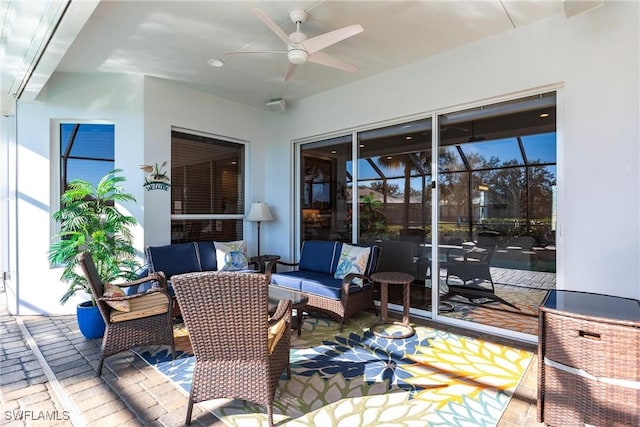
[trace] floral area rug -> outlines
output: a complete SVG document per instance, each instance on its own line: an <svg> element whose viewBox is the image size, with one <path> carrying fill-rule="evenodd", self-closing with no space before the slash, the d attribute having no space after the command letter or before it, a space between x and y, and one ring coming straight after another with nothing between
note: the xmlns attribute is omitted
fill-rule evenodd
<svg viewBox="0 0 640 427"><path fill-rule="evenodd" d="M282 376L274 404L274 422L283 426L451 426L495 426L532 358L530 352L423 326L415 326L416 334L408 339L385 339L372 334L368 328L375 319L372 314L362 313L349 321L341 334L336 322L320 317L305 317L302 336L293 338L291 354L291 379ZM169 360L167 347L149 347L139 350L138 354L187 393L190 389L194 362L187 333L181 325L175 325L178 358ZM267 426L266 409L253 403L236 400L219 399L199 404L212 412L229 426Z"/></svg>

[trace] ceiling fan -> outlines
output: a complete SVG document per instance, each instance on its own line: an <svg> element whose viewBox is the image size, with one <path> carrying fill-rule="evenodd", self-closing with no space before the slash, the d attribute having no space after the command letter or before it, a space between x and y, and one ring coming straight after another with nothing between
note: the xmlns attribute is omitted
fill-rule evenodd
<svg viewBox="0 0 640 427"><path fill-rule="evenodd" d="M227 51L226 54L261 53L286 53L289 61L284 80L288 81L292 79L297 66L307 62L311 62L350 72L358 71L357 67L342 60L322 52L321 50L336 43L362 32L363 28L359 24L349 26L310 38L300 30L301 24L307 21L308 15L305 10L295 10L290 13L290 20L296 24L296 31L288 35L268 16L261 9L250 9L253 13L269 27L287 46L287 50L239 51Z"/></svg>

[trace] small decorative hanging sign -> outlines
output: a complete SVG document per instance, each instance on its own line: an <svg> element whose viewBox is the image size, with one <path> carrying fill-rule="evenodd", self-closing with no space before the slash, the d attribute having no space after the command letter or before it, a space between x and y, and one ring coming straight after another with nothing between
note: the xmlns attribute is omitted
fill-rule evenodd
<svg viewBox="0 0 640 427"><path fill-rule="evenodd" d="M168 191L170 187L170 179L166 176L167 172L162 169L167 165L167 160L159 166L156 162L153 166L151 165L143 165L139 167L147 173L143 186L147 191L156 190L161 190Z"/></svg>

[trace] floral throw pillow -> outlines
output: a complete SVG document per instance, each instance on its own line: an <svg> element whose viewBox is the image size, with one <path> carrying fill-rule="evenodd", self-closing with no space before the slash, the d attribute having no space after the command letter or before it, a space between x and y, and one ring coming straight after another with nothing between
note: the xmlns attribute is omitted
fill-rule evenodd
<svg viewBox="0 0 640 427"><path fill-rule="evenodd" d="M103 294L104 297L124 297L126 294L119 286L111 284L105 284ZM131 308L130 307L129 301L125 300L123 301L105 301L109 306L118 311L126 312L130 312Z"/></svg>
<svg viewBox="0 0 640 427"><path fill-rule="evenodd" d="M350 273L365 274L368 261L371 249L370 247L362 247L350 245L346 243L342 245L340 256L334 278L339 279L343 279L346 275ZM357 279L353 281L359 284L362 283L361 279Z"/></svg>
<svg viewBox="0 0 640 427"><path fill-rule="evenodd" d="M248 268L247 246L246 241L242 240L241 241L225 242L214 242L216 250L216 259L218 271L233 271L244 270Z"/></svg>

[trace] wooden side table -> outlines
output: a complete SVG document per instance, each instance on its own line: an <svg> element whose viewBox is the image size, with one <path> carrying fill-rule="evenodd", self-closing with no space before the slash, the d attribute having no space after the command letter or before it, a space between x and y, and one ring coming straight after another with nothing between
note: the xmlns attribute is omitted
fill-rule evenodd
<svg viewBox="0 0 640 427"><path fill-rule="evenodd" d="M281 257L278 255L261 255L259 256L254 256L250 258L250 261L258 263L260 273L265 273L266 265L270 262L280 260Z"/></svg>
<svg viewBox="0 0 640 427"><path fill-rule="evenodd" d="M381 287L380 321L373 323L370 329L374 335L384 338L391 339L400 339L407 338L415 334L415 329L409 324L410 296L410 285L415 279L413 275L400 272L379 272L372 275L370 280L380 283ZM403 319L402 323L396 322L388 322L387 317L388 311L387 307L388 303L388 284L395 285L403 285ZM392 334L376 329L377 326L397 325L405 332Z"/></svg>

